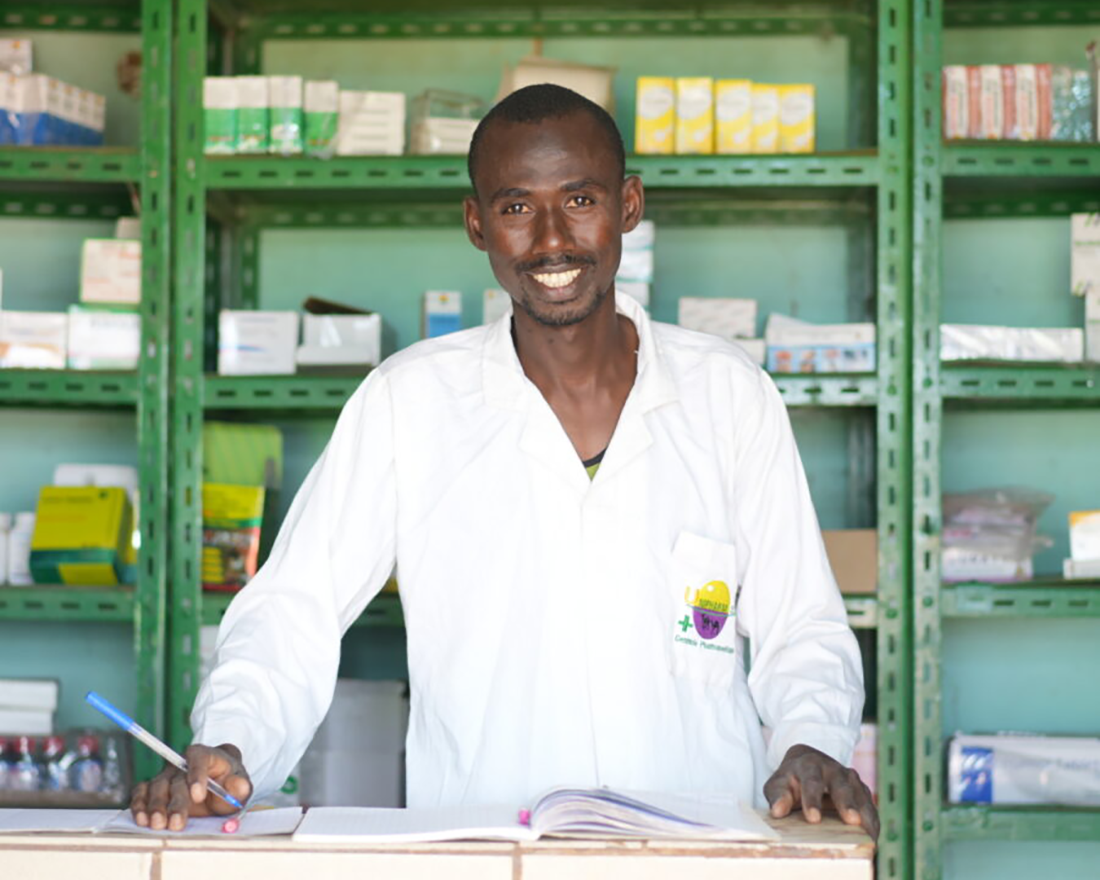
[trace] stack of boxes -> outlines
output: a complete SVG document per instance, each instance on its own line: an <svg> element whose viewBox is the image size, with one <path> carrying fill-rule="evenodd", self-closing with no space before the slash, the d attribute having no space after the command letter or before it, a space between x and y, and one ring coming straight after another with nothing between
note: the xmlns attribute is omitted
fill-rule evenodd
<svg viewBox="0 0 1100 880"><path fill-rule="evenodd" d="M742 347L758 365L764 363L763 341L756 337L758 303L753 299L681 297L678 304L678 325L687 329L711 334L735 343Z"/></svg>
<svg viewBox="0 0 1100 880"><path fill-rule="evenodd" d="M55 680L16 679L4 678L0 680L0 735L17 735L40 736L52 734L54 729L54 715L58 706L59 683Z"/></svg>
<svg viewBox="0 0 1100 880"><path fill-rule="evenodd" d="M635 152L639 154L737 154L812 153L815 148L815 88L808 84L774 85L757 83L744 79L713 79L709 77L640 77L637 82Z"/></svg>
<svg viewBox="0 0 1100 880"><path fill-rule="evenodd" d="M872 323L859 323L818 325L773 313L769 318L765 332L767 351L767 369L774 373L857 373L874 372L876 368L876 326Z"/></svg>

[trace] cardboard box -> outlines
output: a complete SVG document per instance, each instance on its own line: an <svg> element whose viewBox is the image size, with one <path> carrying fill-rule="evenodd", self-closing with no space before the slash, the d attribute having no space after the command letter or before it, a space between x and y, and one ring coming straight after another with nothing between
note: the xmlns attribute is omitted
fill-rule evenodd
<svg viewBox="0 0 1100 880"><path fill-rule="evenodd" d="M124 565L133 530L130 500L125 489L118 487L68 487L44 486L40 490L30 556L31 573L35 583L81 585L114 585L124 582Z"/></svg>
<svg viewBox="0 0 1100 880"><path fill-rule="evenodd" d="M1069 532L1071 557L1074 562L1085 562L1100 561L1100 509L1089 511L1077 511L1069 513Z"/></svg>
<svg viewBox="0 0 1100 880"><path fill-rule="evenodd" d="M483 291L483 324L489 324L501 319L506 315L511 314L513 301L506 291L494 288L488 288Z"/></svg>
<svg viewBox="0 0 1100 880"><path fill-rule="evenodd" d="M1071 293L1076 296L1085 296L1091 294L1100 294L1100 213L1079 213L1071 215Z"/></svg>
<svg viewBox="0 0 1100 880"><path fill-rule="evenodd" d="M54 718L54 713L40 710L0 707L0 735L47 736L53 734Z"/></svg>
<svg viewBox="0 0 1100 880"><path fill-rule="evenodd" d="M1080 328L1022 328L979 325L955 325L943 324L941 328L941 361L981 360L991 361L1054 362L1078 363L1084 359L1084 330Z"/></svg>
<svg viewBox="0 0 1100 880"><path fill-rule="evenodd" d="M947 792L949 803L1070 805L1092 807L1100 806L1100 738L1033 735L1003 733L989 736L956 734L948 743Z"/></svg>
<svg viewBox="0 0 1100 880"><path fill-rule="evenodd" d="M753 83L753 109L752 152L756 154L765 154L779 152L779 90L777 86L764 84Z"/></svg>
<svg viewBox="0 0 1100 880"><path fill-rule="evenodd" d="M80 301L84 303L97 303L131 305L139 305L141 301L142 268L141 259L141 241L114 238L110 239L86 239L83 244L81 266Z"/></svg>
<svg viewBox="0 0 1100 880"><path fill-rule="evenodd" d="M68 317L65 313L0 311L0 368L23 369L64 369L66 364L67 328Z"/></svg>
<svg viewBox="0 0 1100 880"><path fill-rule="evenodd" d="M269 139L269 149L271 153L282 155L297 155L303 152L303 79L297 76L269 76L268 81L269 119L270 128Z"/></svg>
<svg viewBox="0 0 1100 880"><path fill-rule="evenodd" d="M806 84L783 85L779 89L779 148L782 153L798 154L815 152L816 115L815 110L815 89L813 85Z"/></svg>
<svg viewBox="0 0 1100 880"><path fill-rule="evenodd" d="M417 120L412 129L410 144L410 153L414 155L466 155L479 121L475 119L457 119L437 117L427 117Z"/></svg>
<svg viewBox="0 0 1100 880"><path fill-rule="evenodd" d="M695 331L709 333L730 341L741 338L747 339L756 336L757 310L757 301L749 299L681 297L678 304L678 325L684 328Z"/></svg>
<svg viewBox="0 0 1100 880"><path fill-rule="evenodd" d="M203 95L204 153L214 155L228 155L236 152L238 139L238 89L236 77L205 77L204 82Z"/></svg>
<svg viewBox="0 0 1100 880"><path fill-rule="evenodd" d="M505 68L497 98L497 102L513 92L530 85L549 83L559 85L577 92L613 114L614 110L613 86L614 68L589 65L528 55L512 68Z"/></svg>
<svg viewBox="0 0 1100 880"><path fill-rule="evenodd" d="M75 305L68 309L68 342L67 361L69 369L82 370L135 370L138 366L141 344L141 315L135 310L119 310L91 309Z"/></svg>
<svg viewBox="0 0 1100 880"><path fill-rule="evenodd" d="M678 77L676 81L676 114L675 153L680 154L714 154L714 102L713 79L709 77Z"/></svg>
<svg viewBox="0 0 1100 880"><path fill-rule="evenodd" d="M297 363L302 366L375 365L381 363L381 343L382 321L379 314L351 315L324 315L304 314L303 319L303 344L297 350Z"/></svg>
<svg viewBox="0 0 1100 880"><path fill-rule="evenodd" d="M0 678L0 707L53 712L57 710L60 685L57 679L28 679Z"/></svg>
<svg viewBox="0 0 1100 880"><path fill-rule="evenodd" d="M339 118L339 84L335 81L306 81L304 85L304 150L307 155L323 157L331 156L334 151Z"/></svg>
<svg viewBox="0 0 1100 880"><path fill-rule="evenodd" d="M980 84L980 114L981 120L979 137L988 140L998 140L1004 137L1004 108L1005 102L1001 65L989 64L979 66Z"/></svg>
<svg viewBox="0 0 1100 880"><path fill-rule="evenodd" d="M718 154L748 154L752 152L753 96L751 81L742 79L720 79L715 82L716 150Z"/></svg>
<svg viewBox="0 0 1100 880"><path fill-rule="evenodd" d="M423 333L424 338L431 338L462 330L461 315L461 293L450 291L429 291L424 294Z"/></svg>
<svg viewBox="0 0 1100 880"><path fill-rule="evenodd" d="M203 589L215 591L237 591L247 584L257 571L265 491L262 486L253 486L204 483L202 491L203 542L201 571Z"/></svg>
<svg viewBox="0 0 1100 880"><path fill-rule="evenodd" d="M1085 359L1095 363L1100 363L1100 290L1088 294L1085 298Z"/></svg>
<svg viewBox="0 0 1100 880"><path fill-rule="evenodd" d="M826 530L822 532L826 553L841 593L853 595L872 595L876 593L878 576L877 533L875 529L848 529L844 530Z"/></svg>
<svg viewBox="0 0 1100 880"><path fill-rule="evenodd" d="M655 154L672 154L675 146L676 109L675 79L670 77L638 77L636 90L635 152L640 155Z"/></svg>
<svg viewBox="0 0 1100 880"><path fill-rule="evenodd" d="M222 310L219 315L218 373L222 375L292 375L295 371L295 358L298 339L299 315L295 312Z"/></svg>
<svg viewBox="0 0 1100 880"><path fill-rule="evenodd" d="M873 323L814 325L773 314L769 319L765 335L767 343L767 369L772 372L787 373L874 372L876 365L876 329Z"/></svg>
<svg viewBox="0 0 1100 880"><path fill-rule="evenodd" d="M243 154L262 154L269 152L270 142L270 113L269 82L266 76L237 76L236 81L237 109L237 122L236 153Z"/></svg>
<svg viewBox="0 0 1100 880"><path fill-rule="evenodd" d="M968 125L967 137L971 139L978 139L982 138L983 124L982 113L983 109L982 96L982 82L980 66L975 65L968 65L966 69L967 83Z"/></svg>
<svg viewBox="0 0 1100 880"><path fill-rule="evenodd" d="M942 135L944 139L962 139L969 136L969 109L967 75L967 68L962 65L949 65L942 68L942 94L943 112Z"/></svg>

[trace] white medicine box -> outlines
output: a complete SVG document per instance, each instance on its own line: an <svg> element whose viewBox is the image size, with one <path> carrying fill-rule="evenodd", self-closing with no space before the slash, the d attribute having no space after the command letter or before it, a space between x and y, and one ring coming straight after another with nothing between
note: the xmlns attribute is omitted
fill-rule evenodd
<svg viewBox="0 0 1100 880"><path fill-rule="evenodd" d="M382 324L381 316L377 313L358 315L324 315L304 314L302 328L302 345L298 348L297 361L300 366L376 365L381 362L381 346Z"/></svg>
<svg viewBox="0 0 1100 880"><path fill-rule="evenodd" d="M80 301L86 303L138 305L141 301L141 241L117 239L87 239L83 244L81 270Z"/></svg>
<svg viewBox="0 0 1100 880"><path fill-rule="evenodd" d="M295 373L296 355L299 327L299 315L295 312L224 310L219 315L218 373L222 375L290 375Z"/></svg>

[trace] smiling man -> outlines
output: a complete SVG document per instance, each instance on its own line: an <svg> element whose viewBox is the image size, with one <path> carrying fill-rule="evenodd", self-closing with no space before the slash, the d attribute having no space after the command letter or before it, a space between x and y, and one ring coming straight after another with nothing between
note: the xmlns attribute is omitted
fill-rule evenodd
<svg viewBox="0 0 1100 880"><path fill-rule="evenodd" d="M606 112L569 90L543 84L520 90L497 105L478 126L468 159L474 192L465 202L466 230L514 301L513 313L494 324L413 345L375 369L345 407L330 443L296 498L267 563L230 607L219 634L216 664L197 699L188 775L170 769L135 790L132 807L137 823L181 828L187 816L226 811L204 784L212 776L240 797L276 789L307 747L331 700L343 633L380 590L396 561L406 622L412 704L406 756L409 806L523 804L548 787L564 784L641 790L733 793L783 816L797 808L816 823L829 797L845 821L879 832L871 795L847 765L857 736L863 697L858 650L828 563L784 406L772 382L736 347L717 338L652 322L635 302L613 291L623 237L644 215L643 186L627 176L621 137Z"/></svg>

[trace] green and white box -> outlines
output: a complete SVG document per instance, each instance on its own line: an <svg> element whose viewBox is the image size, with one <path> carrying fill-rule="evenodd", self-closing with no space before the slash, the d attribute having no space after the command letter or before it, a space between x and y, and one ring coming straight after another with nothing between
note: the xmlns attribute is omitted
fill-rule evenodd
<svg viewBox="0 0 1100 880"><path fill-rule="evenodd" d="M140 351L141 318L136 309L116 308L89 308L73 304L68 310L68 368L76 370L132 370L137 369Z"/></svg>
<svg viewBox="0 0 1100 880"><path fill-rule="evenodd" d="M270 140L268 78L263 76L237 76L236 80L238 109L238 116L236 150L237 154L255 154L268 152Z"/></svg>
<svg viewBox="0 0 1100 880"><path fill-rule="evenodd" d="M1071 215L1071 288L1074 295L1083 297L1092 294L1100 293L1100 213L1081 213Z"/></svg>
<svg viewBox="0 0 1100 880"><path fill-rule="evenodd" d="M303 149L303 79L297 76L270 76L268 80L268 93L270 108L270 153L282 155L300 155Z"/></svg>
<svg viewBox="0 0 1100 880"><path fill-rule="evenodd" d="M236 150L238 119L237 85L235 77L206 77L204 81L203 103L204 111L204 150L206 154L219 155L233 154Z"/></svg>
<svg viewBox="0 0 1100 880"><path fill-rule="evenodd" d="M339 116L339 84L335 81L306 81L304 88L305 153L309 155L327 158L334 154Z"/></svg>

